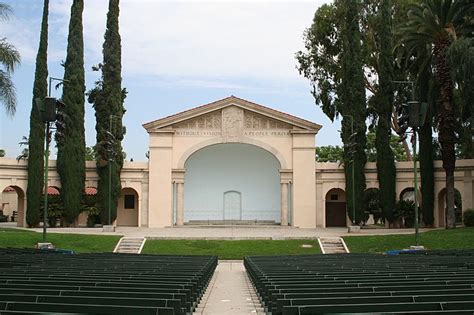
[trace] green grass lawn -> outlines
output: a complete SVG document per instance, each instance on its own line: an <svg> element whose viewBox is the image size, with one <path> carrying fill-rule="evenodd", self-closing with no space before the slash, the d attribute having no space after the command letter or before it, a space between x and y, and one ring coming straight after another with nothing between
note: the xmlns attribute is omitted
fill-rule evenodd
<svg viewBox="0 0 474 315"><path fill-rule="evenodd" d="M313 254L320 253L318 242L315 240L148 240L145 244L142 253L151 254L186 255L216 255L221 259L243 259L244 256L253 255L285 255L308 254ZM302 247L303 243L314 246L310 248Z"/></svg>
<svg viewBox="0 0 474 315"><path fill-rule="evenodd" d="M147 240L142 253L151 254L186 255L217 255L221 259L241 259L245 256L252 255L282 255L315 254L320 252L317 241L313 240ZM78 253L95 252L112 252L120 236L48 233L48 241L53 243L58 248L71 249ZM408 235L358 236L348 236L343 238L352 253L382 253L388 250L401 249L407 248L415 243L414 234ZM420 244L429 249L474 249L474 228L458 228L451 230L437 230L420 233ZM13 229L0 229L0 247L33 248L36 243L42 241L42 233ZM313 245L311 248L303 248L303 244Z"/></svg>
<svg viewBox="0 0 474 315"><path fill-rule="evenodd" d="M78 253L97 252L112 252L121 236L84 235L82 234L67 234L47 233L47 241L53 243L56 248L69 249L73 250ZM42 233L13 229L0 229L0 247L27 248L34 248L35 244L42 241Z"/></svg>
<svg viewBox="0 0 474 315"><path fill-rule="evenodd" d="M415 237L413 233L408 235L395 235L373 236L351 236L343 237L351 253L382 253L388 250L398 250L407 248L411 245L415 245ZM420 233L419 236L420 245L424 245L427 250L458 249L474 249L474 228L455 228L457 229L445 230L436 230Z"/></svg>

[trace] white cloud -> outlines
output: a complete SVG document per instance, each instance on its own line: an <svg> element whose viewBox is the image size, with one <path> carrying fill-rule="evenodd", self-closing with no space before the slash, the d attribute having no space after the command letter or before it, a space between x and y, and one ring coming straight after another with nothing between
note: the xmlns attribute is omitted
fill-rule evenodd
<svg viewBox="0 0 474 315"><path fill-rule="evenodd" d="M300 2L238 1L227 2L217 1L208 2L190 1L185 2L128 0L121 2L120 22L124 75L156 75L200 77L296 78L294 53L302 47L302 32L311 24L313 15L317 7L325 1ZM104 0L96 1L85 1L84 20L84 35L86 67L102 61L102 48L108 1ZM71 1L52 1L50 9L50 62L58 62L64 59L65 55ZM9 34L17 40L26 60L33 62L37 46L40 18L32 20L18 19L12 22ZM12 32L21 26L24 32Z"/></svg>

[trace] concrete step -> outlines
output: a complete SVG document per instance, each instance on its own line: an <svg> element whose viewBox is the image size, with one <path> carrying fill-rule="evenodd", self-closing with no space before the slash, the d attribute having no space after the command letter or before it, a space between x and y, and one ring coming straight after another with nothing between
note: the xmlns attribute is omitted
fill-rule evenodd
<svg viewBox="0 0 474 315"><path fill-rule="evenodd" d="M128 237L122 237L117 244L114 250L115 253L129 253L140 254L141 251L146 241L146 238Z"/></svg>
<svg viewBox="0 0 474 315"><path fill-rule="evenodd" d="M324 254L333 254L348 253L348 251L342 238L327 238L321 237L323 238L318 238L318 241L320 245L322 253Z"/></svg>

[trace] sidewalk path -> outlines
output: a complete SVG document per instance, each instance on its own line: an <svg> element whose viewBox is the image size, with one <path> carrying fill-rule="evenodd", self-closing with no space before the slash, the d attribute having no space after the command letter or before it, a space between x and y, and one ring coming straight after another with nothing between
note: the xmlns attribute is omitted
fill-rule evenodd
<svg viewBox="0 0 474 315"><path fill-rule="evenodd" d="M349 235L353 236L376 235L401 234L410 234L414 233L414 229L385 229L381 228L361 229L359 233L353 233L349 234L346 227L324 228L309 229L303 228L271 226L195 226L173 227L158 228L136 227L126 227L118 226L115 232L103 232L103 228L49 228L47 233L63 233L84 234L107 235L119 235L127 237L145 237L148 239L199 239L212 240L267 239L273 239L277 240L288 239L315 239L319 237L340 237ZM0 228L17 228L11 223L0 223ZM42 232L42 228L25 228L26 230L38 232ZM422 228L421 232L432 230Z"/></svg>
<svg viewBox="0 0 474 315"><path fill-rule="evenodd" d="M242 261L219 261L218 265L204 296L194 314L213 315L228 314L232 315L249 314L264 314L263 310L254 289L249 280Z"/></svg>

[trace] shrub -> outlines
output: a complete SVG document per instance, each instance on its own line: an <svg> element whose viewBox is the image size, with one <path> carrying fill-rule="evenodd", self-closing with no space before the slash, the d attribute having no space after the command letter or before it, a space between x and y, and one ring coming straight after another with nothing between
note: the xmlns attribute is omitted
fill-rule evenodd
<svg viewBox="0 0 474 315"><path fill-rule="evenodd" d="M409 200L399 200L396 205L394 215L395 218L404 222L404 227L409 228L410 228L414 227L415 221L415 205L413 201ZM420 210L419 213L420 215Z"/></svg>
<svg viewBox="0 0 474 315"><path fill-rule="evenodd" d="M464 212L463 217L463 221L465 226L468 227L473 227L474 225L474 210L472 209L468 209Z"/></svg>

